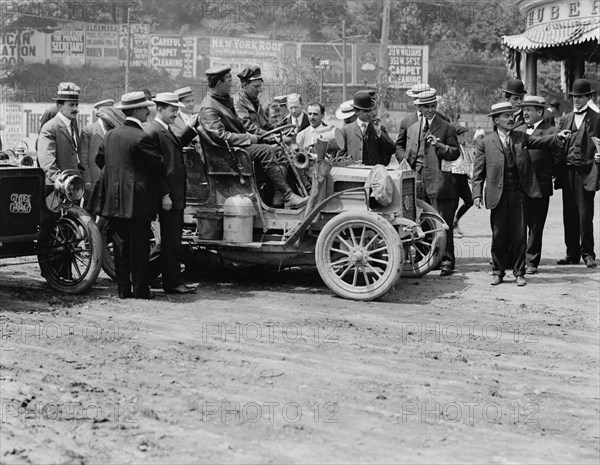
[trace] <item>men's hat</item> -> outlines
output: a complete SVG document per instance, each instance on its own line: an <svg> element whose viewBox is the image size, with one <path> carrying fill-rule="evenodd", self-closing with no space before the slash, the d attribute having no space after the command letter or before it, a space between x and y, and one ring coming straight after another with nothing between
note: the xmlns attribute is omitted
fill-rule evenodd
<svg viewBox="0 0 600 465"><path fill-rule="evenodd" d="M510 113L514 114L518 112L518 109L516 112L510 102L505 101L503 102L497 103L492 105L491 107L491 111L487 116L491 117L494 116L506 113Z"/></svg>
<svg viewBox="0 0 600 465"><path fill-rule="evenodd" d="M287 103L295 103L297 102L302 103L302 100L300 94L296 93L292 93L287 95Z"/></svg>
<svg viewBox="0 0 600 465"><path fill-rule="evenodd" d="M79 99L80 87L75 84L71 82L63 82L58 85L57 97L52 99L55 100L74 101L78 102Z"/></svg>
<svg viewBox="0 0 600 465"><path fill-rule="evenodd" d="M190 87L184 87L174 91L175 95L176 93L180 101L187 97L195 95Z"/></svg>
<svg viewBox="0 0 600 465"><path fill-rule="evenodd" d="M503 92L508 93L515 95L523 96L527 93L524 87L523 81L516 79L509 79L506 84L504 89L502 89Z"/></svg>
<svg viewBox="0 0 600 465"><path fill-rule="evenodd" d="M287 95L283 95L279 96L276 96L273 98L274 102L280 106L285 106L287 103Z"/></svg>
<svg viewBox="0 0 600 465"><path fill-rule="evenodd" d="M546 104L545 102L545 98L544 98L540 96L536 96L532 95L533 96L525 96L523 102L518 105L522 107L527 106L532 106L541 108L545 108Z"/></svg>
<svg viewBox="0 0 600 465"><path fill-rule="evenodd" d="M156 97L152 98L155 103L161 103L178 107L184 108L186 106L178 100L180 99L177 94L173 92L165 92L161 93L157 93Z"/></svg>
<svg viewBox="0 0 600 465"><path fill-rule="evenodd" d="M242 82L248 82L256 80L261 80L263 79L261 75L261 70L259 66L252 66L246 68L239 73L237 75Z"/></svg>
<svg viewBox="0 0 600 465"><path fill-rule="evenodd" d="M335 115L337 119L342 120L349 118L355 114L355 112L353 106L352 108L353 100L348 100L344 102L336 109Z"/></svg>
<svg viewBox="0 0 600 465"><path fill-rule="evenodd" d="M459 125L455 125L455 127L457 135L460 135L465 133L469 131L469 129L463 126Z"/></svg>
<svg viewBox="0 0 600 465"><path fill-rule="evenodd" d="M150 107L155 104L151 101L146 100L144 92L139 91L135 91L133 92L127 93L121 96L121 101L116 103L114 106L114 108L122 110L132 109L144 107Z"/></svg>
<svg viewBox="0 0 600 465"><path fill-rule="evenodd" d="M107 122L113 127L116 127L123 124L125 120L125 114L120 110L114 107L101 107L97 113L98 117Z"/></svg>
<svg viewBox="0 0 600 465"><path fill-rule="evenodd" d="M214 67L216 68L211 68L205 71L206 77L210 79L214 79L218 80L225 76L226 74L230 73L231 69L230 67Z"/></svg>
<svg viewBox="0 0 600 465"><path fill-rule="evenodd" d="M436 94L436 89L429 89L431 90L424 91L418 94L418 97L413 101L414 105L426 105L438 102L439 98Z"/></svg>
<svg viewBox="0 0 600 465"><path fill-rule="evenodd" d="M406 95L407 95L412 98L417 98L421 92L432 90L435 91L435 89L430 87L427 83L420 83L413 85L407 92L406 90Z"/></svg>
<svg viewBox="0 0 600 465"><path fill-rule="evenodd" d="M572 89L569 93L569 95L578 96L591 94L594 92L591 87L591 82L586 79L577 79L573 82Z"/></svg>
<svg viewBox="0 0 600 465"><path fill-rule="evenodd" d="M94 109L98 110L99 108L104 107L109 107L113 106L115 102L114 101L113 99L107 99L98 102L93 105Z"/></svg>
<svg viewBox="0 0 600 465"><path fill-rule="evenodd" d="M557 108L555 109L560 110L560 102L558 100L554 99L548 104L552 107Z"/></svg>
<svg viewBox="0 0 600 465"><path fill-rule="evenodd" d="M354 94L353 99L353 103L351 104L354 109L368 111L374 109L374 103L370 93L367 91L359 91Z"/></svg>

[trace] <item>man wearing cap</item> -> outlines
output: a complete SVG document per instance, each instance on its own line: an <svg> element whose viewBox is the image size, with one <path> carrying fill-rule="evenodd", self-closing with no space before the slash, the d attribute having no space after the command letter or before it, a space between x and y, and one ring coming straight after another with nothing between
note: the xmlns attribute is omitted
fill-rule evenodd
<svg viewBox="0 0 600 465"><path fill-rule="evenodd" d="M448 276L454 273L455 264L454 241L454 216L457 205L456 196L456 191L451 171L442 171L442 160L453 161L457 159L460 154L455 127L440 117L436 113L438 98L435 89L419 92L419 97L413 102L422 115L421 120L416 122L407 129L406 159L417 175L417 197L433 206L448 225L446 247L442 258L441 269L441 276Z"/></svg>
<svg viewBox="0 0 600 465"><path fill-rule="evenodd" d="M153 100L156 104L157 112L155 118L146 130L164 160L165 169L164 178L168 192L163 194L159 214L161 237L161 256L162 285L165 293L172 293L183 294L195 291L195 286L189 287L184 284L180 269L181 243L183 224L184 211L186 204L186 168L184 160L183 149L197 134L194 128L197 124L197 114L191 117L182 131L181 136L177 136L171 128L177 117L180 109L184 107L176 93L158 93Z"/></svg>
<svg viewBox="0 0 600 465"><path fill-rule="evenodd" d="M303 110L302 103L302 99L300 95L296 93L291 94L287 95L287 109L290 113L282 123L284 125L292 124L296 126L296 134L308 127L310 125L307 114Z"/></svg>
<svg viewBox="0 0 600 465"><path fill-rule="evenodd" d="M113 249L119 297L149 299L154 297L149 288L150 277L148 273L150 248L151 222L155 219L159 209L161 198L169 192L164 179L164 168L163 157L159 154L151 136L145 133L142 126L150 114L149 107L154 104L146 99L143 92L131 92L122 96L121 101L115 104L115 108L122 110L126 117L124 124L107 132L104 139L104 144L96 158L96 162L103 171L102 186L98 214L108 218L113 237Z"/></svg>
<svg viewBox="0 0 600 465"><path fill-rule="evenodd" d="M595 261L593 222L595 193L599 188L599 169L600 157L595 157L596 149L591 137L600 137L600 115L590 108L590 99L593 91L590 82L585 79L576 79L573 84L570 94L573 100L574 110L563 117L559 123L559 129L571 130L572 135L565 147L558 167L555 185L555 189L562 189L563 209L563 221L566 250L566 256L556 262L560 265L577 264L582 257L588 267L593 268L597 266Z"/></svg>
<svg viewBox="0 0 600 465"><path fill-rule="evenodd" d="M307 105L307 112L310 122L310 126L301 131L296 135L296 142L299 148L307 149L313 146L319 138L319 135L328 129L327 125L322 121L325 113L325 107L321 104L317 102L312 102Z"/></svg>
<svg viewBox="0 0 600 465"><path fill-rule="evenodd" d="M537 273L541 257L543 232L549 207L550 197L553 193L552 180L554 164L558 162L560 155L560 150L535 149L530 147L529 152L532 161L533 167L540 189L541 197L529 199L529 206L526 220L528 231L526 258L526 274L533 274ZM548 135L558 132L556 128L547 122L543 117L545 110L545 98L538 96L525 96L522 105L523 116L526 124L517 127L516 130L524 131L529 135L537 136Z"/></svg>
<svg viewBox="0 0 600 465"><path fill-rule="evenodd" d="M97 102L93 105L94 113L95 114L97 115L99 109L105 107L110 107L114 106L114 102L115 103L113 99L106 99L101 101Z"/></svg>
<svg viewBox="0 0 600 465"><path fill-rule="evenodd" d="M264 144L259 144L257 135L248 133L237 116L233 103L229 94L232 86L231 68L219 68L206 70L209 90L200 107L199 118L208 135L216 142L222 145L236 146L241 147L248 152L253 160L259 160L262 167L277 191L283 195L286 208L299 208L307 202L308 198L299 196L293 192L285 180L282 171L277 164L274 150L271 146Z"/></svg>
<svg viewBox="0 0 600 465"><path fill-rule="evenodd" d="M371 166L379 164L388 165L394 150L394 144L387 133L387 130L379 124L379 121L373 119L373 111L375 106L372 98L368 91L359 91L354 94L352 106L358 118L352 123L345 126L340 130L344 140L344 146L338 151L338 156L343 157L351 157L355 163L360 163Z"/></svg>
<svg viewBox="0 0 600 465"><path fill-rule="evenodd" d="M356 113L352 105L354 100L347 100L341 104L336 110L335 114L336 118L343 121L345 126L353 122L357 119Z"/></svg>
<svg viewBox="0 0 600 465"><path fill-rule="evenodd" d="M80 87L72 83L61 83L58 87L56 102L58 113L42 127L37 143L39 164L46 174L46 185L52 185L60 173L65 170L80 170L88 191L91 185L90 173L79 165L78 148L80 143L76 120L78 109Z"/></svg>
<svg viewBox="0 0 600 465"><path fill-rule="evenodd" d="M416 111L412 112L406 117L402 119L399 126L398 135L395 144L396 147L395 154L398 161L406 158L406 152L407 134L408 128L418 121L422 121L422 114L417 106ZM415 100L419 98L419 93L427 91L435 91L435 89L430 87L427 83L420 83L412 86L406 93L406 95L413 99L413 105ZM435 113L437 117L441 118L448 121L447 117L436 109Z"/></svg>
<svg viewBox="0 0 600 465"><path fill-rule="evenodd" d="M282 107L276 103L272 101L265 110L265 115L271 127L275 127L279 126L280 122L284 117L282 114Z"/></svg>
<svg viewBox="0 0 600 465"><path fill-rule="evenodd" d="M258 98L262 90L263 80L260 67L256 66L246 68L237 75L240 79L242 88L234 97L234 106L238 117L242 122L246 131L251 134L262 135L272 128Z"/></svg>
<svg viewBox="0 0 600 465"><path fill-rule="evenodd" d="M89 173L90 179L90 186L86 185L86 202L91 194L91 190L100 177L101 171L96 162L96 158L103 143L105 134L110 130L117 126L121 125L125 120L125 116L122 111L111 106L100 106L97 110L96 114L98 118L96 121L84 126L81 132L81 139L78 149L79 159L85 170Z"/></svg>
<svg viewBox="0 0 600 465"><path fill-rule="evenodd" d="M488 116L492 118L495 130L479 142L474 166L473 185L474 206L481 209L485 183L485 199L486 207L491 210L490 217L492 236L493 286L503 283L507 260L513 264L513 272L518 286L526 286L525 271L527 236L527 214L530 199L539 199L542 195L533 167L528 149L546 149L559 148L562 141L568 138L568 132L539 136L531 136L522 131L511 131L515 126L515 110L510 102L501 102L493 105Z"/></svg>
<svg viewBox="0 0 600 465"><path fill-rule="evenodd" d="M526 93L523 82L519 79L515 79L511 78L507 82L505 86L502 90L505 100L510 103L515 110L515 127L525 123L523 116L522 110L520 106Z"/></svg>

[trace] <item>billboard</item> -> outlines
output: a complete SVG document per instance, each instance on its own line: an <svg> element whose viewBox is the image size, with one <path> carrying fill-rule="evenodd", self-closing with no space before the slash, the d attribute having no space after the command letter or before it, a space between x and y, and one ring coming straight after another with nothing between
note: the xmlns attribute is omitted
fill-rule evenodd
<svg viewBox="0 0 600 465"><path fill-rule="evenodd" d="M92 66L105 67L117 67L119 63L119 29L117 25L111 24L87 24L85 31L85 63Z"/></svg>
<svg viewBox="0 0 600 465"><path fill-rule="evenodd" d="M133 24L129 26L131 33L130 56L130 66L134 67L149 66L149 52L150 30L150 26L145 24ZM121 25L119 33L119 66L126 66L128 32L128 25Z"/></svg>
<svg viewBox="0 0 600 465"><path fill-rule="evenodd" d="M13 66L19 63L36 63L34 62L43 63L46 59L46 34L30 30L24 30L4 31L0 32L0 65Z"/></svg>
<svg viewBox="0 0 600 465"><path fill-rule="evenodd" d="M53 31L50 37L50 60L53 62L60 62L66 65L73 66L83 66L85 59L85 26L81 23L76 23L71 27Z"/></svg>
<svg viewBox="0 0 600 465"><path fill-rule="evenodd" d="M428 81L429 50L429 46L392 45L388 45L389 80L390 86L403 89L409 88L415 84Z"/></svg>
<svg viewBox="0 0 600 465"><path fill-rule="evenodd" d="M190 79L195 77L195 69L196 65L195 58L195 53L196 41L194 37L174 35L152 35L150 39L150 67L165 70L174 78L180 77Z"/></svg>

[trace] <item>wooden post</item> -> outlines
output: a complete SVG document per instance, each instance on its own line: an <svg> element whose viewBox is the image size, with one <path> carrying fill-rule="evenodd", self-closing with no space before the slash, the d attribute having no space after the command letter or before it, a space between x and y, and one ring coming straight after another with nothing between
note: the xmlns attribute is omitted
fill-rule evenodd
<svg viewBox="0 0 600 465"><path fill-rule="evenodd" d="M390 20L391 0L384 0L382 19L382 29L379 58L380 70L378 77L380 83L387 78L387 74L385 74L386 78L382 76L383 72L388 69L388 59L389 28ZM384 110L383 99L380 99L379 106L380 113Z"/></svg>
<svg viewBox="0 0 600 465"><path fill-rule="evenodd" d="M526 60L525 64L526 68L525 77L525 87L529 95L537 95L537 55L527 53L529 54L524 54Z"/></svg>

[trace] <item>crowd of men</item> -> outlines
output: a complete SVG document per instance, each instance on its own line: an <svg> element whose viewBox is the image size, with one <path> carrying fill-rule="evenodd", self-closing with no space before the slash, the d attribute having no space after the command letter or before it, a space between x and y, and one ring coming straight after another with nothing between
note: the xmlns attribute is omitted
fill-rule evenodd
<svg viewBox="0 0 600 465"><path fill-rule="evenodd" d="M108 219L111 227L119 298L152 298L148 273L151 221L160 218L162 286L166 293L194 293L197 284L184 284L179 261L186 194L186 170L183 150L190 144L198 146L200 134L224 146L242 147L263 170L287 209L302 209L308 200L289 186L277 147L263 141L264 134L285 124L294 127L284 141L309 149L330 130L324 121L325 107L319 102L304 104L299 94L280 95L264 108L259 99L264 81L259 66L248 67L238 74L242 89L233 97L231 68L207 69L208 91L196 114L194 94L190 87L152 95L148 90L124 94L118 103L108 99L94 104L97 120L79 131L76 124L80 88L72 82L59 84L55 110L45 115L37 145L39 163L46 173L47 185L52 186L62 169L79 169L86 184L87 209ZM489 113L494 129L489 135L477 135L477 150L472 171L464 149L466 128L452 123L437 109L439 95L427 83L417 84L407 91L416 109L400 122L397 140L393 141L376 116L374 92L360 91L338 107L334 115L343 122L338 135L343 140L336 155L364 165L386 165L405 160L416 174L418 198L433 206L448 225L446 246L440 268L441 276L449 276L455 271L454 234L459 234L458 221L472 205L491 209L493 285L502 284L506 270L512 268L518 287L526 284L525 274L537 273L540 262L544 226L553 189L562 189L566 255L558 264L578 264L582 258L589 268L596 267L593 233L594 195L599 188L598 171L600 159L591 137L600 137L600 116L591 99L593 91L588 80L576 79L571 90L575 110L561 117L548 110L544 97L526 95L522 81L513 78L505 84L503 101L493 104Z"/></svg>

